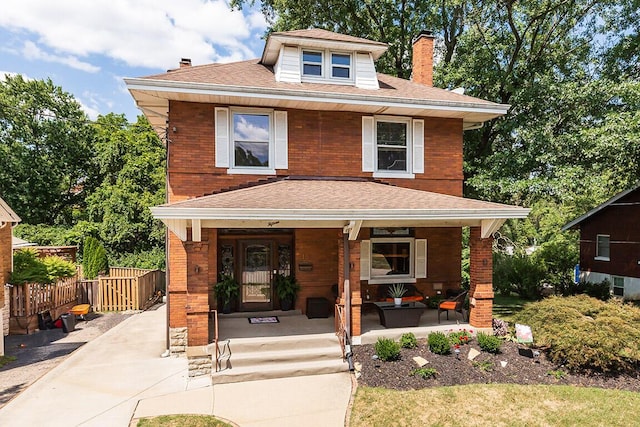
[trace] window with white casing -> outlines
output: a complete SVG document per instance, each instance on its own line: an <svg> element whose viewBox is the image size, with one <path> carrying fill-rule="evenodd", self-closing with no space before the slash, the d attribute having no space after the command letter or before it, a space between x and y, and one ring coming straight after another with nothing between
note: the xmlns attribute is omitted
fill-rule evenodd
<svg viewBox="0 0 640 427"><path fill-rule="evenodd" d="M595 259L597 260L610 261L610 235L597 235L596 240L596 255Z"/></svg>
<svg viewBox="0 0 640 427"><path fill-rule="evenodd" d="M624 295L624 277L620 277L614 276L613 277L612 291L613 295L623 297Z"/></svg>
<svg viewBox="0 0 640 427"><path fill-rule="evenodd" d="M415 283L416 279L427 277L426 239L402 238L373 238L361 242L360 254L361 258L361 280L368 280L371 284L382 283L393 283L398 282Z"/></svg>
<svg viewBox="0 0 640 427"><path fill-rule="evenodd" d="M424 172L424 120L404 117L386 116L362 116L362 167L364 172L373 172L373 177L392 178L413 178L415 174Z"/></svg>
<svg viewBox="0 0 640 427"><path fill-rule="evenodd" d="M303 81L348 84L353 83L353 59L351 53L343 52L337 52L325 50L320 51L303 49L301 52L301 75Z"/></svg>
<svg viewBox="0 0 640 427"><path fill-rule="evenodd" d="M215 109L215 167L227 168L228 173L251 174L275 174L275 169L288 169L288 144L287 113L283 111L276 111L268 109L247 109L219 107Z"/></svg>

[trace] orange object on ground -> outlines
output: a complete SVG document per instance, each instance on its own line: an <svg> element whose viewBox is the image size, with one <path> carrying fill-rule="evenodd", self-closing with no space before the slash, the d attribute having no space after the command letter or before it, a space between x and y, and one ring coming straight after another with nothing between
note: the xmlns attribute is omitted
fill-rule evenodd
<svg viewBox="0 0 640 427"><path fill-rule="evenodd" d="M80 316L81 319L84 319L84 315L88 314L90 310L90 304L82 304L74 306L68 312L77 316Z"/></svg>
<svg viewBox="0 0 640 427"><path fill-rule="evenodd" d="M402 297L402 301L405 302L422 302L423 298L421 295L416 295L418 296L412 296ZM392 298L386 298L385 301L388 302L394 302L394 299Z"/></svg>

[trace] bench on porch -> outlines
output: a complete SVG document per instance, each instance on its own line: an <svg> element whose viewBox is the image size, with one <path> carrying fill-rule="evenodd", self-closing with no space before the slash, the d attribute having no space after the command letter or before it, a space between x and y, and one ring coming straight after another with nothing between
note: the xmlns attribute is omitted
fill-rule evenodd
<svg viewBox="0 0 640 427"><path fill-rule="evenodd" d="M423 302L425 298L424 294L417 289L415 285L411 284L404 284L404 288L408 290L402 298L403 303L408 302ZM393 298L390 297L388 292L391 285L377 285L376 301L381 302L393 302Z"/></svg>

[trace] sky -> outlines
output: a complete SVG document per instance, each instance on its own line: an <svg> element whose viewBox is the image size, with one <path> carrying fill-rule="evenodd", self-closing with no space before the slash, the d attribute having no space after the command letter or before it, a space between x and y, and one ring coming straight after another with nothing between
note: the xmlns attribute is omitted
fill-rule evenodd
<svg viewBox="0 0 640 427"><path fill-rule="evenodd" d="M123 77L140 77L164 72L178 66L181 58L190 58L193 65L237 61L260 57L264 43L262 37L268 25L257 7L231 12L227 1L220 0L3 0L0 15L0 79L6 74L20 74L29 79L51 79L53 83L74 96L91 119L110 113L125 114L131 122L141 113L137 108L123 81Z"/></svg>

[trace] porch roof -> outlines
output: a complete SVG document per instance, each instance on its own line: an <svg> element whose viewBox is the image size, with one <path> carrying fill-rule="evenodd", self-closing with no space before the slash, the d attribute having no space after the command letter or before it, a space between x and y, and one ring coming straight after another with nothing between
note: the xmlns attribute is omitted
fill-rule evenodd
<svg viewBox="0 0 640 427"><path fill-rule="evenodd" d="M494 232L509 218L526 218L530 209L400 187L371 181L336 179L306 179L284 178L276 181L159 206L151 208L154 217L160 219L184 241L187 237L186 228L193 228L193 240L199 240L200 228L343 228L350 233L350 238L356 238L360 227L444 227L481 226L483 236L487 237Z"/></svg>

